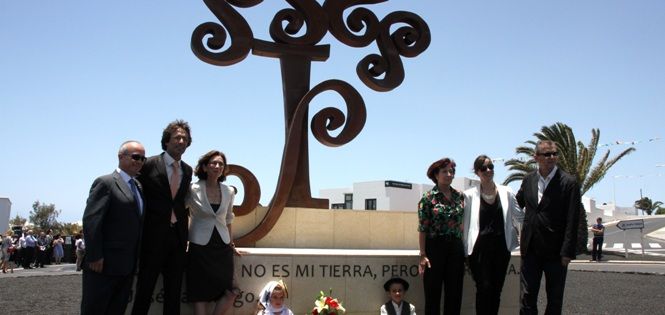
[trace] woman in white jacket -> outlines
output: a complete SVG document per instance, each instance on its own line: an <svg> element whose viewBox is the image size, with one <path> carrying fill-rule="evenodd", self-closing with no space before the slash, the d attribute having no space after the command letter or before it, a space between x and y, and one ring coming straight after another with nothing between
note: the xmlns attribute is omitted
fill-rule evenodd
<svg viewBox="0 0 665 315"><path fill-rule="evenodd" d="M465 190L464 228L464 244L473 278L476 284L476 314L497 314L499 309L501 293L510 257L510 252L518 246L517 234L524 215L517 203L515 196L509 187L496 185L493 180L494 176L494 166L491 159L485 155L479 155L474 162L474 172L480 179L480 186Z"/></svg>
<svg viewBox="0 0 665 315"><path fill-rule="evenodd" d="M186 271L188 300L194 304L194 313L198 315L206 314L206 306L208 302L213 302L212 314L223 314L233 302L237 293L233 286L233 254L240 254L235 248L233 241L232 224L234 217L233 211L234 189L222 183L225 179L227 162L225 156L222 152L212 150L200 158L194 172L200 181L191 184L190 192L187 198L187 203L190 213L188 264Z"/></svg>

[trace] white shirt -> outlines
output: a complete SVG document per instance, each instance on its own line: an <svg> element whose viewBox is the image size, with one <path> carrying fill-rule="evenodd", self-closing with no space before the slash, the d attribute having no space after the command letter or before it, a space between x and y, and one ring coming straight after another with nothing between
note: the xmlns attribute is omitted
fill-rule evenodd
<svg viewBox="0 0 665 315"><path fill-rule="evenodd" d="M539 171L538 174L539 179L538 184L538 204L541 201L543 194L550 182L556 172L558 168L559 167L555 166L554 167L548 175L544 178L542 176Z"/></svg>
<svg viewBox="0 0 665 315"><path fill-rule="evenodd" d="M76 240L75 245L75 246L77 249L78 250L85 250L85 243L83 238Z"/></svg>
<svg viewBox="0 0 665 315"><path fill-rule="evenodd" d="M131 185L129 182L131 179L135 179L136 178L129 176L126 172L119 168L115 169L120 175L123 180L127 185L127 186L132 193L133 193ZM144 204L141 195L139 199L140 212L142 213ZM138 191L138 186L137 189Z"/></svg>

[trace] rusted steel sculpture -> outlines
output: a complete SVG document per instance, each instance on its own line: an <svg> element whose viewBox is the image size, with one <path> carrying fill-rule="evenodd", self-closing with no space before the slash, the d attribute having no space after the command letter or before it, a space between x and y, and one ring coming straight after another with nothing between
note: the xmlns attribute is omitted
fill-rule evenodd
<svg viewBox="0 0 665 315"><path fill-rule="evenodd" d="M361 95L349 84L340 80L327 80L310 89L310 70L312 61L325 61L329 57L330 45L317 45L328 31L341 42L352 47L365 47L375 41L381 53L367 55L357 65L356 72L363 83L374 90L382 92L389 91L400 85L404 78L404 71L401 57L416 57L429 46L431 38L428 26L420 17L410 12L398 11L389 14L381 20L369 9L362 7L353 8L344 22L344 11L355 6L380 3L388 0L325 0L322 5L315 0L286 0L291 7L277 11L270 25L269 32L273 42L254 38L252 29L236 8L249 8L260 4L263 0L204 0L206 5L222 24L207 22L198 26L192 34L191 47L195 55L204 62L220 66L227 66L240 62L250 53L260 56L278 58L281 66L285 117L285 143L278 183L265 217L251 232L235 240L236 244L250 246L265 236L272 228L286 206L317 208L328 208L328 200L311 198L309 175L307 120L309 103L319 94L326 91L335 91L344 99L347 109L347 115L337 108L327 107L316 113L311 122L312 133L319 142L328 146L341 146L353 140L361 131L366 121L366 109ZM259 183L250 171L238 165L230 165L230 174L240 178L245 188L245 197L241 205L233 211L238 215L244 215L252 211L258 204L260 193ZM228 36L232 39L230 46L222 51ZM329 132L344 127L337 136L331 136ZM391 33L391 26L401 26ZM297 36L304 26L304 34Z"/></svg>

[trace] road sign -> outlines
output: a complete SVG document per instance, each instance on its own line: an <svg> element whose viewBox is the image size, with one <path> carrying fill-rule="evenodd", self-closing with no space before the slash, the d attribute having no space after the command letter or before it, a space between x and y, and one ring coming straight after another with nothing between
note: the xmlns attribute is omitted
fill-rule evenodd
<svg viewBox="0 0 665 315"><path fill-rule="evenodd" d="M642 219L637 219L635 220L629 220L619 221L616 226L620 229L622 230L635 229L643 229L644 227L644 220Z"/></svg>

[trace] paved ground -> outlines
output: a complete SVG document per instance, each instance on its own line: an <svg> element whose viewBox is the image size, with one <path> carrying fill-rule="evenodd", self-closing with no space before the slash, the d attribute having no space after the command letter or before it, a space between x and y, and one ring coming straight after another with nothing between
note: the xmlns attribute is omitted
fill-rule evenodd
<svg viewBox="0 0 665 315"><path fill-rule="evenodd" d="M662 302L665 298L663 287L665 275L649 274L637 271L620 272L586 271L575 271L572 266L568 278L565 296L564 314L663 314ZM12 274L0 274L0 314L78 314L81 294L81 274L74 271L74 265L51 265L44 269L30 270L17 270ZM592 263L581 259L574 262L575 265L584 266L618 265L626 261ZM633 263L629 265L658 265L661 270L665 270L665 262L651 261L644 261L639 264ZM544 298L540 298L540 312L544 310ZM544 297L544 288L543 289L540 297ZM633 270L638 270L639 266L634 266Z"/></svg>

